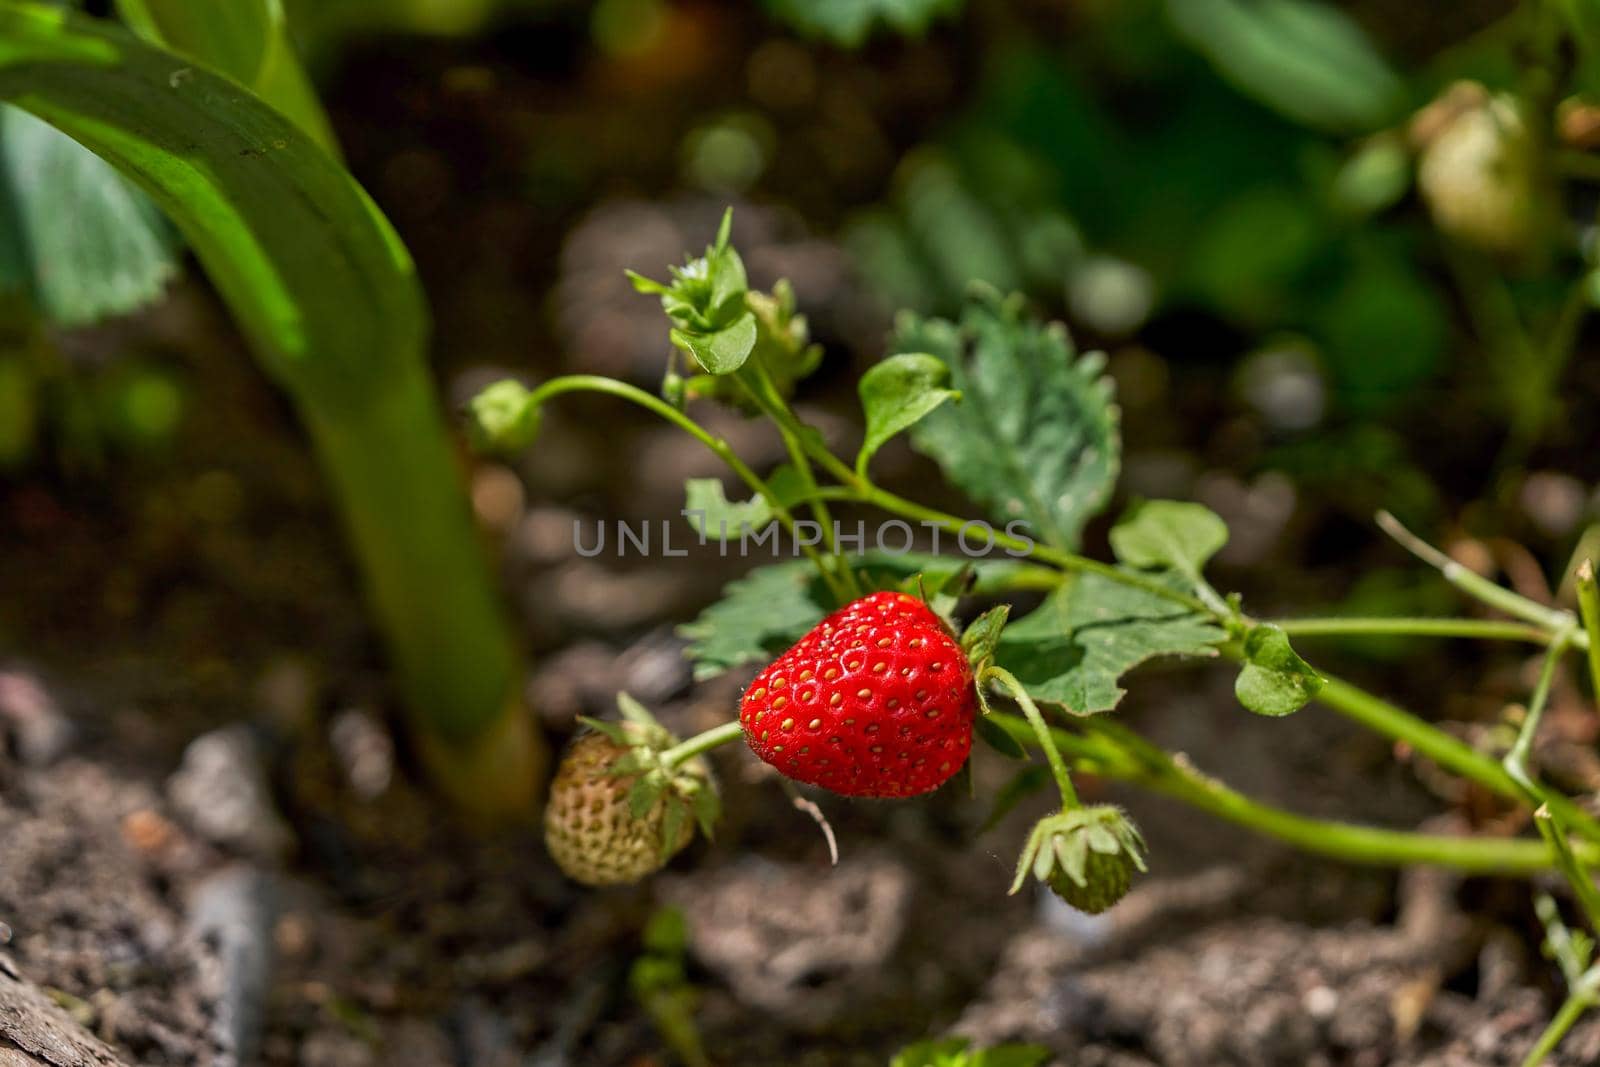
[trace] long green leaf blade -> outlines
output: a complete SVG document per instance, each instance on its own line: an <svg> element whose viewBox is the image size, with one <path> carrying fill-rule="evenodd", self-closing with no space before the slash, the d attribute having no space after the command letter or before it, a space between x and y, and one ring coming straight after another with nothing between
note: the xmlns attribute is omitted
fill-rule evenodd
<svg viewBox="0 0 1600 1067"><path fill-rule="evenodd" d="M289 117L331 154L338 151L329 121L296 54L280 0L117 0L116 6L125 23L142 38L194 59L242 84Z"/></svg>
<svg viewBox="0 0 1600 1067"><path fill-rule="evenodd" d="M39 116L130 175L177 225L256 344L271 373L293 391L329 400L358 398L390 369L418 358L426 332L426 313L411 261L391 227L348 173L294 123L231 81L139 41L112 26L50 7L0 0L0 96Z"/></svg>

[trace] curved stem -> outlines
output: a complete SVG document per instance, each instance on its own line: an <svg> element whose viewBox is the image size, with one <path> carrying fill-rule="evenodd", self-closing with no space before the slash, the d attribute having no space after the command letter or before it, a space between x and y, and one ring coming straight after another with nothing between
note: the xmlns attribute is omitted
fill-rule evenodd
<svg viewBox="0 0 1600 1067"><path fill-rule="evenodd" d="M1519 622L1457 618L1373 618L1336 616L1327 617L1274 620L1273 624L1290 636L1389 635L1401 636L1478 638L1492 640L1510 640L1546 645L1552 641L1552 634L1547 629Z"/></svg>
<svg viewBox="0 0 1600 1067"><path fill-rule="evenodd" d="M995 544L1016 553L1051 564L1067 572L1096 574L1123 585L1136 588L1194 611L1210 613L1210 609L1198 598L1184 593L1147 576L1027 539L1014 537L1002 531L987 527ZM868 483L857 486L857 500L930 524L957 535L970 526L983 524L919 505Z"/></svg>
<svg viewBox="0 0 1600 1067"><path fill-rule="evenodd" d="M1590 1006L1595 1003L1600 980L1600 969L1588 972L1585 983L1571 991L1524 1061L1521 1067L1540 1067Z"/></svg>
<svg viewBox="0 0 1600 1067"><path fill-rule="evenodd" d="M1438 570L1446 580L1467 594L1500 611L1552 632L1569 628L1575 620L1570 612L1548 607L1480 576L1415 535L1388 511L1379 511L1375 521L1385 533L1418 558Z"/></svg>
<svg viewBox="0 0 1600 1067"><path fill-rule="evenodd" d="M1518 801L1526 799L1522 788L1500 764L1458 739L1404 710L1335 677L1324 675L1325 683L1314 699L1379 734L1401 742L1450 771L1471 779L1500 795ZM1600 843L1600 824L1570 800L1535 783L1536 803L1546 804L1583 837Z"/></svg>
<svg viewBox="0 0 1600 1067"><path fill-rule="evenodd" d="M1067 767L1057 747L1051 731L1033 700L1013 675L1002 668L990 666L984 672L980 682L991 681L1000 683L1021 708L1027 721L1032 728L1039 746L1043 750L1062 799L1062 811L1071 811L1081 806Z"/></svg>
<svg viewBox="0 0 1600 1067"><path fill-rule="evenodd" d="M663 752L661 756L662 763L670 769L706 752L739 739L743 736L743 727L739 721L731 721L709 729L685 740Z"/></svg>
<svg viewBox="0 0 1600 1067"><path fill-rule="evenodd" d="M658 397L627 383L599 375L568 375L547 380L531 391L527 402L535 407L558 395L580 392L593 392L626 400L650 411L688 433L714 453L754 492L763 498L791 538L831 584L831 580L821 558L815 550L795 536L793 515L766 484L737 454L727 442L713 435L683 413Z"/></svg>
<svg viewBox="0 0 1600 1067"><path fill-rule="evenodd" d="M1541 671L1514 744L1502 762L1506 771L1523 789L1536 804L1541 800L1528 766L1529 757L1542 715L1547 705L1556 670L1566 649L1571 633L1570 628L1558 634L1545 658Z"/></svg>
<svg viewBox="0 0 1600 1067"><path fill-rule="evenodd" d="M1526 876L1556 869L1557 857L1544 841L1478 837L1460 837L1373 828L1298 815L1237 792L1114 725L1107 717L1083 719L1093 734L1084 737L1061 728L1050 728L1052 741L1093 773L1144 787L1307 852L1347 862L1386 866L1421 864L1451 868L1469 873ZM1005 712L993 716L1020 744L1033 742L1028 725ZM1600 853L1593 845L1579 844L1590 860Z"/></svg>
<svg viewBox="0 0 1600 1067"><path fill-rule="evenodd" d="M820 529L832 575L824 574L839 601L852 599L861 595L861 590L853 570L839 553L831 514L824 500L815 495L818 485L802 442L804 427L794 415L767 371L758 359L750 359L736 376L752 401L774 421L795 469L807 491L807 502Z"/></svg>

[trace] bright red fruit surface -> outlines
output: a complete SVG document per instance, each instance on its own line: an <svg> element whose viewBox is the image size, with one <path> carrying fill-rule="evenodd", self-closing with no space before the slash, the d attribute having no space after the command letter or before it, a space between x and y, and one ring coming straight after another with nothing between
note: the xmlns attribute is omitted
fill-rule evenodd
<svg viewBox="0 0 1600 1067"><path fill-rule="evenodd" d="M787 777L849 796L906 797L931 791L945 782L965 763L970 751L976 700L970 667L958 643L923 601L901 592L878 592L853 602L828 617L754 679L741 701L740 720L752 751Z"/></svg>

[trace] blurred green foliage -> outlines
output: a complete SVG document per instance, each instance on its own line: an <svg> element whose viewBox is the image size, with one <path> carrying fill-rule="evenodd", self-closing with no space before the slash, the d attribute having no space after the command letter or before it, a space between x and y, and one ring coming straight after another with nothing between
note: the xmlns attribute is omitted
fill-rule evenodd
<svg viewBox="0 0 1600 1067"><path fill-rule="evenodd" d="M902 34L920 34L936 19L959 12L965 0L763 0L770 12L805 35L819 37L847 47L859 46L880 24Z"/></svg>

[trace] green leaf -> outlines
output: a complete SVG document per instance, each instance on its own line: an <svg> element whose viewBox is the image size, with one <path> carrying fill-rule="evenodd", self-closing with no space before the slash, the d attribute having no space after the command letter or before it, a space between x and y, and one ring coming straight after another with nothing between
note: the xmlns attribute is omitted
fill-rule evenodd
<svg viewBox="0 0 1600 1067"><path fill-rule="evenodd" d="M843 47L856 47L863 43L877 24L882 22L901 34L920 35L934 19L960 11L964 0L765 0L769 11L804 35L823 37Z"/></svg>
<svg viewBox="0 0 1600 1067"><path fill-rule="evenodd" d="M1284 716L1296 711L1314 698L1325 682L1293 649L1287 636L1281 628L1267 624L1258 624L1249 633L1244 642L1245 664L1236 680L1235 693L1241 704L1251 711L1267 716Z"/></svg>
<svg viewBox="0 0 1600 1067"><path fill-rule="evenodd" d="M297 124L301 130L334 156L338 151L332 129L294 49L280 0L116 0L116 7L124 22L141 38L193 59L245 86Z"/></svg>
<svg viewBox="0 0 1600 1067"><path fill-rule="evenodd" d="M1077 715L1111 711L1125 694L1117 681L1125 672L1150 659L1167 655L1212 656L1227 634L1205 617L1148 591L1121 584L1100 576L1086 573L1050 595L1037 610L1007 626L997 650L997 662L1015 675L1037 701L1057 705Z"/></svg>
<svg viewBox="0 0 1600 1067"><path fill-rule="evenodd" d="M686 480L686 500L683 512L688 523L700 537L721 541L740 538L742 531L759 531L773 519L774 514L764 498L757 496L749 500L732 502L727 499L723 483L715 478Z"/></svg>
<svg viewBox="0 0 1600 1067"><path fill-rule="evenodd" d="M1205 506L1193 503L1158 500L1138 503L1131 507L1111 531L1109 537L1113 552L1122 563L1135 568L1173 569L1194 580L1199 577L1209 559L1227 543L1228 529L1223 520Z"/></svg>
<svg viewBox="0 0 1600 1067"><path fill-rule="evenodd" d="M177 237L147 196L121 176L114 167L47 123L15 107L0 104L0 194L3 229L9 269L0 269L0 288L25 291L49 322L69 329L130 312L156 301L179 270Z"/></svg>
<svg viewBox="0 0 1600 1067"><path fill-rule="evenodd" d="M1331 5L1313 0L1167 0L1167 14L1180 34L1238 90L1295 121L1331 132L1345 133L1375 130L1396 118L1406 99L1401 79L1375 49L1357 23Z"/></svg>
<svg viewBox="0 0 1600 1067"><path fill-rule="evenodd" d="M1003 299L991 289L975 287L958 324L903 314L891 347L898 352L929 352L950 366L952 386L962 392L962 402L932 411L910 429L914 446L937 461L948 478L1004 525L1020 519L1037 539L1058 547L1076 548L1084 524L1104 506L1115 481L1119 463L1118 417L1109 380L1101 376L1101 356L1076 358L1066 331L1057 324L1042 325L1025 318L1020 298Z"/></svg>
<svg viewBox="0 0 1600 1067"><path fill-rule="evenodd" d="M702 333L679 329L670 332L673 342L691 354L704 370L713 375L725 375L739 369L748 358L756 343L757 327L754 314L748 312L727 327L710 333Z"/></svg>
<svg viewBox="0 0 1600 1067"><path fill-rule="evenodd" d="M889 357L871 368L861 378L858 387L866 423L865 436L856 461L856 471L864 475L871 458L885 443L949 400L959 400L960 393L943 387L949 378L949 367L935 356L919 353L904 353Z"/></svg>
<svg viewBox="0 0 1600 1067"><path fill-rule="evenodd" d="M1021 760L1027 758L1026 751L1018 741L986 714L981 714L975 719L974 729L977 736L997 752L1008 758Z"/></svg>
<svg viewBox="0 0 1600 1067"><path fill-rule="evenodd" d="M721 599L701 613L695 621L679 628L679 633L692 641L686 653L695 664L694 674L697 680L713 677L737 665L770 659L785 650L819 622L829 609L813 581L815 573L808 561L797 560L759 568L726 586Z"/></svg>
<svg viewBox="0 0 1600 1067"><path fill-rule="evenodd" d="M113 26L40 5L0 1L0 95L41 117L134 179L176 223L252 340L269 371L288 388L326 404L369 396L377 380L413 373L425 339L426 315L411 260L390 226L347 172L292 122L227 79L138 41Z"/></svg>

